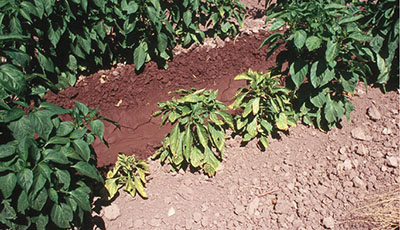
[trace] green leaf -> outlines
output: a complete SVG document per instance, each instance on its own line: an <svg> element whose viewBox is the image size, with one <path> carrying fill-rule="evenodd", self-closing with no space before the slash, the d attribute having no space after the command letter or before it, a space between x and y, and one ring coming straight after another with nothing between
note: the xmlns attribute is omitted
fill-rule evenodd
<svg viewBox="0 0 400 230"><path fill-rule="evenodd" d="M278 129L283 130L288 130L289 127L288 126L287 116L283 113L280 113L278 117L275 122L276 122L276 125Z"/></svg>
<svg viewBox="0 0 400 230"><path fill-rule="evenodd" d="M192 133L189 127L185 131L184 137L183 154L185 158L185 159L188 163L190 160L191 150L192 152L193 138Z"/></svg>
<svg viewBox="0 0 400 230"><path fill-rule="evenodd" d="M201 144L202 144L204 148L207 148L208 144L208 140L207 133L203 125L196 124L196 129L197 135Z"/></svg>
<svg viewBox="0 0 400 230"><path fill-rule="evenodd" d="M138 47L135 48L134 53L134 61L135 69L138 70L142 67L146 59L147 53L147 43L142 41L141 41Z"/></svg>
<svg viewBox="0 0 400 230"><path fill-rule="evenodd" d="M74 168L80 173L83 175L96 180L99 182L102 182L102 179L99 174L96 168L92 165L86 162L83 162L81 161L72 166Z"/></svg>
<svg viewBox="0 0 400 230"><path fill-rule="evenodd" d="M52 149L49 149L45 152L47 152L47 155L45 155L44 160L49 161L50 161L61 164L69 164L70 162L64 154L56 150Z"/></svg>
<svg viewBox="0 0 400 230"><path fill-rule="evenodd" d="M350 38L354 39L354 40L363 42L371 40L372 38L371 36L364 34L360 32L354 32L350 34L349 37Z"/></svg>
<svg viewBox="0 0 400 230"><path fill-rule="evenodd" d="M104 123L102 121L98 120L94 120L90 122L90 127L91 127L94 134L99 137L101 141L103 141L104 127Z"/></svg>
<svg viewBox="0 0 400 230"><path fill-rule="evenodd" d="M17 215L13 207L11 206L10 201L11 200L1 200L3 201L1 203L3 207L1 212L0 219L1 220L3 218L10 220L15 220L17 217Z"/></svg>
<svg viewBox="0 0 400 230"><path fill-rule="evenodd" d="M176 155L178 151L177 149L179 145L179 141L180 133L179 125L175 125L175 126L172 131L169 139L170 143L170 148L173 155Z"/></svg>
<svg viewBox="0 0 400 230"><path fill-rule="evenodd" d="M17 176L13 173L9 173L4 176L1 176L0 179L0 185L1 183L0 189L2 193L4 198L6 199L10 197L12 195L17 182Z"/></svg>
<svg viewBox="0 0 400 230"><path fill-rule="evenodd" d="M38 56L38 60L39 62L41 67L45 70L49 72L50 72L54 73L55 69L54 68L54 64L50 57L47 57L40 52L38 50L37 54Z"/></svg>
<svg viewBox="0 0 400 230"><path fill-rule="evenodd" d="M126 8L128 14L132 14L136 12L138 10L139 6L135 1L130 1L127 6L127 10Z"/></svg>
<svg viewBox="0 0 400 230"><path fill-rule="evenodd" d="M297 88L299 88L302 83L303 83L305 78L306 78L308 71L308 65L304 60L300 59L293 62L290 66L289 72L291 76L292 81L294 82Z"/></svg>
<svg viewBox="0 0 400 230"><path fill-rule="evenodd" d="M299 30L295 32L294 37L294 43L297 48L300 49L304 46L305 43L307 38L307 34L306 32L302 30Z"/></svg>
<svg viewBox="0 0 400 230"><path fill-rule="evenodd" d="M310 99L311 103L318 108L322 108L325 104L327 99L326 100L325 91L323 91L319 93L315 96Z"/></svg>
<svg viewBox="0 0 400 230"><path fill-rule="evenodd" d="M331 40L330 39L327 43L327 48L325 54L325 58L328 63L334 61L336 58L338 54L339 50L338 43Z"/></svg>
<svg viewBox="0 0 400 230"><path fill-rule="evenodd" d="M56 169L54 173L54 174L58 180L59 183L63 184L63 187L61 188L68 189L69 189L70 185L71 179L70 173L66 170Z"/></svg>
<svg viewBox="0 0 400 230"><path fill-rule="evenodd" d="M51 120L52 115L53 117L53 113L47 110L41 110L29 114L29 118L34 128L35 126L35 130L39 135L41 137L45 140L48 140L49 136L52 131L53 127Z"/></svg>
<svg viewBox="0 0 400 230"><path fill-rule="evenodd" d="M31 170L27 168L24 168L24 169L19 172L18 171L17 177L17 181L20 186L27 192L28 192L31 187L33 183L33 174Z"/></svg>
<svg viewBox="0 0 400 230"><path fill-rule="evenodd" d="M68 121L63 121L65 122L61 122L59 127L58 127L56 131L56 135L62 137L66 136L70 134L74 128L74 124L72 122Z"/></svg>
<svg viewBox="0 0 400 230"><path fill-rule="evenodd" d="M25 210L30 206L27 194L25 191L21 191L20 195L17 202L17 211L20 213L25 214Z"/></svg>
<svg viewBox="0 0 400 230"><path fill-rule="evenodd" d="M52 208L51 211L50 216L52 220L58 227L63 228L69 228L71 227L70 223L73 219L73 212L70 206L64 203L60 203L60 204L55 203Z"/></svg>
<svg viewBox="0 0 400 230"><path fill-rule="evenodd" d="M280 19L276 19L272 24L270 28L269 27L269 31L273 31L278 29L282 27L282 26L286 24L286 22L284 20Z"/></svg>
<svg viewBox="0 0 400 230"><path fill-rule="evenodd" d="M269 144L267 138L265 136L261 136L259 139L259 140L263 146L264 148L268 148Z"/></svg>
<svg viewBox="0 0 400 230"><path fill-rule="evenodd" d="M343 103L341 101L337 102L332 100L328 100L324 109L324 112L326 120L330 123L337 122L335 121L340 121L343 116L345 113L345 111Z"/></svg>
<svg viewBox="0 0 400 230"><path fill-rule="evenodd" d="M312 51L319 48L321 45L321 39L315 36L311 36L306 39L306 46L309 51Z"/></svg>
<svg viewBox="0 0 400 230"><path fill-rule="evenodd" d="M36 194L29 194L29 198L31 206L34 210L41 211L46 203L48 198L48 194L45 188L44 188L40 190L40 191L37 195L37 197ZM31 196L31 195L35 195L35 196Z"/></svg>
<svg viewBox="0 0 400 230"><path fill-rule="evenodd" d="M87 133L88 129L84 128L86 129L76 128L77 129L73 128L75 129L70 133L69 137L72 139L79 139L81 138Z"/></svg>
<svg viewBox="0 0 400 230"><path fill-rule="evenodd" d="M360 15L348 17L344 17L340 19L338 23L339 25L346 24L357 21L358 20L364 17L363 13L362 15L361 13Z"/></svg>
<svg viewBox="0 0 400 230"><path fill-rule="evenodd" d="M15 154L16 150L16 147L9 142L10 143L0 145L0 159L3 158L9 157L10 156L14 154Z"/></svg>
<svg viewBox="0 0 400 230"><path fill-rule="evenodd" d="M70 194L75 201L76 201L80 208L82 208L84 211L91 212L91 205L89 201L89 194L85 193L81 188L78 188L70 192Z"/></svg>
<svg viewBox="0 0 400 230"><path fill-rule="evenodd" d="M87 162L89 161L90 155L90 149L88 144L82 139L76 139L78 140L73 140L73 144L74 148L76 151L82 158L84 160Z"/></svg>
<svg viewBox="0 0 400 230"><path fill-rule="evenodd" d="M55 114L64 114L69 113L69 110L67 109L65 109L61 107L48 102L41 102L39 108L43 108L52 112Z"/></svg>
<svg viewBox="0 0 400 230"><path fill-rule="evenodd" d="M23 73L13 65L9 64L4 64L0 65L0 86L4 87L4 89L10 93L17 95L20 95L26 90L27 86L24 77Z"/></svg>
<svg viewBox="0 0 400 230"><path fill-rule="evenodd" d="M57 144L64 145L70 142L70 139L65 137L52 136L54 137L50 138L50 140L46 142L46 146L52 144Z"/></svg>
<svg viewBox="0 0 400 230"><path fill-rule="evenodd" d="M189 27L192 21L192 15L191 11L187 10L189 11L185 11L183 15L183 19L186 26L187 27Z"/></svg>
<svg viewBox="0 0 400 230"><path fill-rule="evenodd" d="M77 107L79 111L81 111L84 116L87 116L89 114L90 110L87 106L82 103L81 103L77 101L73 101L75 102L75 106Z"/></svg>

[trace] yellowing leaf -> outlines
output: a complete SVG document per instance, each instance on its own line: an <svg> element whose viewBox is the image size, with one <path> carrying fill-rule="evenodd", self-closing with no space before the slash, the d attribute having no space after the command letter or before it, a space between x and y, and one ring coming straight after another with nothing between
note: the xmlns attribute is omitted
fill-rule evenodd
<svg viewBox="0 0 400 230"><path fill-rule="evenodd" d="M115 195L118 191L118 187L117 182L118 178L114 178L110 179L107 179L105 182L105 187L107 190L109 194L108 199L109 200L111 200Z"/></svg>
<svg viewBox="0 0 400 230"><path fill-rule="evenodd" d="M276 121L276 125L278 129L283 130L288 130L288 125L287 116L285 115L286 114L280 113L277 120Z"/></svg>
<svg viewBox="0 0 400 230"><path fill-rule="evenodd" d="M140 180L139 178L138 180L138 178L134 176L134 181L137 192L144 198L148 198L148 196L144 189L144 187Z"/></svg>
<svg viewBox="0 0 400 230"><path fill-rule="evenodd" d="M256 115L259 111L260 97L259 97L255 98L255 99L252 104L252 109L253 115Z"/></svg>

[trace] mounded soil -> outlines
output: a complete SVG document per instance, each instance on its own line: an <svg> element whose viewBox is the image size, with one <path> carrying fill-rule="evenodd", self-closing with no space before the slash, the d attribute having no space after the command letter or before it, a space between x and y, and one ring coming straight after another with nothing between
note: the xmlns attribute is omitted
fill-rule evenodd
<svg viewBox="0 0 400 230"><path fill-rule="evenodd" d="M245 146L240 146L241 138L227 135L225 158L215 177L209 178L199 173L184 172L170 173L168 165L161 165L159 161L149 161L151 173L146 188L149 198L145 200L138 196L134 198L122 191L112 204L106 205L98 200L94 205L94 229L166 229L222 229L372 229L372 224L352 222L351 211L365 204L364 198L398 188L400 184L399 169L399 136L400 128L399 105L399 91L393 91L383 94L379 89L368 87L368 92L361 83L351 100L356 109L351 113L351 122L343 121L340 127L326 133L301 124L276 138L270 138L270 147L264 151L259 150L254 141ZM275 63L275 57L266 60L266 49L257 50L267 33L257 28L242 33L239 37L225 41L217 40L200 47L193 48L188 52L182 52L171 61L167 70L159 69L155 63L148 63L142 73L136 73L132 65L120 65L110 70L103 70L84 78L77 85L57 94L47 94L48 101L71 108L75 99L92 107L99 106L102 114L120 123L121 130L107 123L105 136L110 148L96 141L94 148L98 156L98 166L106 166L114 163L118 153L135 154L138 158L146 159L152 155L166 133L170 131L170 126L160 127L160 118L152 118L151 114L157 110L157 102L169 100L172 96L167 92L183 88L210 88L219 90L219 100L230 103L235 92L244 82L232 81L235 76L250 69L264 71ZM255 1L249 1L252 7L256 9Z"/></svg>

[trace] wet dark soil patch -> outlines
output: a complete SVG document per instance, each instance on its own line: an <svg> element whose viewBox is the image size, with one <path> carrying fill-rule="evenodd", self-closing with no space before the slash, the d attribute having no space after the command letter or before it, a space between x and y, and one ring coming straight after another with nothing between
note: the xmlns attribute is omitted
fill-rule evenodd
<svg viewBox="0 0 400 230"><path fill-rule="evenodd" d="M237 89L244 82L234 82L233 78L238 74L245 72L250 68L259 71L264 71L275 64L275 56L266 60L267 48L257 49L267 36L267 32L262 32L252 35L244 35L225 43L224 47L213 49L207 46L199 47L187 53L182 53L178 55L170 62L167 70L159 69L156 63L148 63L144 71L140 74L136 73L133 65L123 65L107 70L103 70L87 77L74 87L70 87L56 95L52 93L47 95L47 100L56 104L71 108L76 100L93 108L99 105L100 113L116 121L122 126L120 130L110 124L106 124L105 138L109 144L110 149L96 141L94 147L98 156L98 165L102 166L114 163L119 152L123 152L129 155L133 153L139 158L143 159L153 154L156 147L160 145L162 139L166 133L170 131L170 127L160 127L160 118L152 118L151 114L157 110L157 102L169 100L172 96L167 92L179 89L202 88L219 89L219 100L228 103L232 102L232 98Z"/></svg>

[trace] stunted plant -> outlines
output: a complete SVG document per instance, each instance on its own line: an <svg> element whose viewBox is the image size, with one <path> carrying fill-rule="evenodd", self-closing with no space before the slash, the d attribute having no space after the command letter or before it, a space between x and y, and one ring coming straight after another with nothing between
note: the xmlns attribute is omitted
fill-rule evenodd
<svg viewBox="0 0 400 230"><path fill-rule="evenodd" d="M244 73L236 76L233 80L246 80L246 86L239 89L236 93L234 103L229 107L242 110L241 114L234 117L237 132L244 136L243 142L247 142L257 137L259 140L259 147L268 147L268 143L267 136L277 130L288 130L289 126L296 126L297 117L292 107L291 100L291 95L293 91L289 89L279 85L279 81L280 75L272 75L270 72L265 74L253 71L249 69L248 73Z"/></svg>
<svg viewBox="0 0 400 230"><path fill-rule="evenodd" d="M171 93L177 93L181 95L177 100L175 97L170 101L158 103L160 110L155 112L152 116L158 116L162 114L162 125L169 123L174 126L171 132L166 135L162 143L163 146L156 151L153 158L159 157L163 163L167 158L173 169L179 169L190 165L195 168L202 168L209 176L213 176L217 170L223 157L223 152L225 148L225 134L226 136L225 124L234 129L233 121L231 115L224 111L228 109L226 105L216 100L218 91L207 90L203 89L199 90L193 89L191 91L187 90L179 90Z"/></svg>
<svg viewBox="0 0 400 230"><path fill-rule="evenodd" d="M113 198L121 187L125 186L124 190L131 194L132 197L135 197L137 191L144 199L148 197L146 191L145 193L144 185L146 182L146 175L149 174L149 167L147 163L143 160L136 160L134 155L127 156L121 152L118 156L117 161L113 169L112 169L107 173L107 177L105 182L105 186L109 194L108 198L109 200Z"/></svg>

